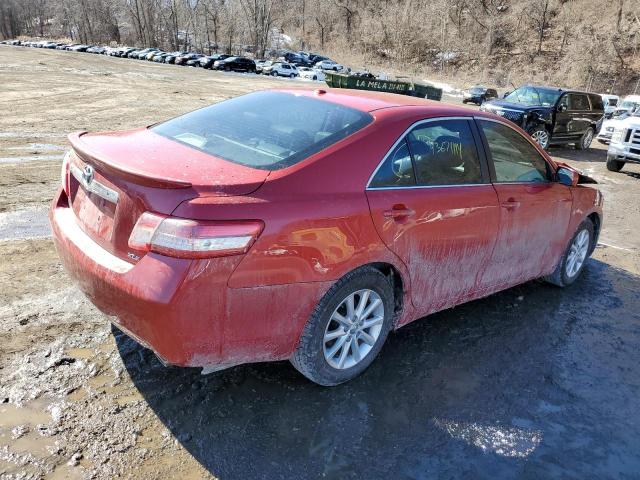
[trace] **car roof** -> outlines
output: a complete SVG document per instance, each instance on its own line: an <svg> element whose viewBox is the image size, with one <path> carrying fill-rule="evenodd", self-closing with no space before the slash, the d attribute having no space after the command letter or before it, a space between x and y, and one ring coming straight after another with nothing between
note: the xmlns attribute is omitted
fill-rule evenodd
<svg viewBox="0 0 640 480"><path fill-rule="evenodd" d="M563 93L577 93L589 95L598 95L593 93L579 90L562 87L557 87L540 85L532 84L526 84L521 86L517 88L524 87L533 87L538 89L542 89L552 91L557 91Z"/></svg>
<svg viewBox="0 0 640 480"><path fill-rule="evenodd" d="M366 112L370 112L381 109L408 106L412 106L433 107L438 109L440 114L445 109L447 115L462 115L469 116L470 110L465 107L459 107L417 97L373 91L333 88L323 88L319 89L277 89L280 91L297 95L313 96L321 99Z"/></svg>

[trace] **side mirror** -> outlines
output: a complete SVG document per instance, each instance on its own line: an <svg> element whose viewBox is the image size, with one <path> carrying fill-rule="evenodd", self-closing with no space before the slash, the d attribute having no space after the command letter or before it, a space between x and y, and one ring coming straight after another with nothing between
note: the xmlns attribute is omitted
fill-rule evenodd
<svg viewBox="0 0 640 480"><path fill-rule="evenodd" d="M557 107L557 111L560 112L565 112L567 110L567 106L563 104L561 104Z"/></svg>
<svg viewBox="0 0 640 480"><path fill-rule="evenodd" d="M502 97L503 98L505 98L512 92L508 91L504 93Z"/></svg>
<svg viewBox="0 0 640 480"><path fill-rule="evenodd" d="M556 177L558 182L564 185L571 186L577 186L579 179L579 173L576 171L565 167L561 167L557 170Z"/></svg>

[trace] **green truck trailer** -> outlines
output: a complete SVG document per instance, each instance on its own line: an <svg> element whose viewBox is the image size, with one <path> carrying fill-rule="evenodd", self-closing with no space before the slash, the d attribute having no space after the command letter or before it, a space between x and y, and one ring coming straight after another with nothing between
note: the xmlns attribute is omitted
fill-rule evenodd
<svg viewBox="0 0 640 480"><path fill-rule="evenodd" d="M343 88L367 90L408 95L440 101L442 96L442 89L429 85L418 83L393 80L383 80L375 78L369 78L361 76L329 72L326 72L326 82L329 87L336 88Z"/></svg>

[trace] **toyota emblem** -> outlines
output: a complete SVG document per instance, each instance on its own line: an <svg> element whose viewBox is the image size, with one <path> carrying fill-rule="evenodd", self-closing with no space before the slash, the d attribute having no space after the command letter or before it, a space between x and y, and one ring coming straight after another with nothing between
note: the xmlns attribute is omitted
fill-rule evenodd
<svg viewBox="0 0 640 480"><path fill-rule="evenodd" d="M94 175L94 170L92 166L88 165L87 164L84 168L83 173L82 175L87 184L89 184L93 181Z"/></svg>

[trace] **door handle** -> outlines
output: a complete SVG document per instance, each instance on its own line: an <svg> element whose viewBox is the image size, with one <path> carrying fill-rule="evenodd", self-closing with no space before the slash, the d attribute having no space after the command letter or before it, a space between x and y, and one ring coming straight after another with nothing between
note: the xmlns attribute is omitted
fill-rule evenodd
<svg viewBox="0 0 640 480"><path fill-rule="evenodd" d="M406 218L414 215L415 211L408 208L403 205L395 205L392 209L386 210L383 213L384 217L388 218L399 219Z"/></svg>
<svg viewBox="0 0 640 480"><path fill-rule="evenodd" d="M509 198L507 201L501 202L501 206L506 209L509 210L514 210L520 206L520 202L519 202L512 198Z"/></svg>

